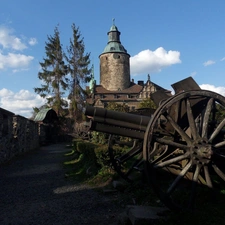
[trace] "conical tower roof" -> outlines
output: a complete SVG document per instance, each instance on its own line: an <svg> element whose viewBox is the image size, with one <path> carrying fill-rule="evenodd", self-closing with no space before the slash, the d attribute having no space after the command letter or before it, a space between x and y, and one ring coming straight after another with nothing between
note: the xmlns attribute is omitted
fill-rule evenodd
<svg viewBox="0 0 225 225"><path fill-rule="evenodd" d="M120 53L126 53L127 55L127 51L121 43L120 40L120 33L118 29L115 25L115 21L113 18L113 25L111 27L109 32L107 33L108 37L108 42L102 54L107 53L111 53L115 52Z"/></svg>

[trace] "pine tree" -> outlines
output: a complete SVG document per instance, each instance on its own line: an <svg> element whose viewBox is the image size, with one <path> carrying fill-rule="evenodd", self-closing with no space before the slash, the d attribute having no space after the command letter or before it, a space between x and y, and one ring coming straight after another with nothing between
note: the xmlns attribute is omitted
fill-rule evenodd
<svg viewBox="0 0 225 225"><path fill-rule="evenodd" d="M72 117L76 122L80 120L82 116L82 110L85 104L86 90L84 89L85 85L90 79L90 77L91 69L89 69L90 59L90 53L85 53L85 47L84 40L79 29L79 27L77 27L73 23L72 26L73 37L70 41L70 45L67 49L67 54L68 52L67 58L66 56L69 66L69 72L71 77L70 81L69 90L69 94L68 98L70 101L69 107L71 119Z"/></svg>
<svg viewBox="0 0 225 225"><path fill-rule="evenodd" d="M41 68L41 72L38 73L38 78L42 81L41 88L34 88L34 91L42 96L40 97L46 98L48 106L53 108L59 116L63 116L64 112L64 107L67 107L68 103L64 98L65 91L68 87L68 80L67 76L68 72L68 68L64 61L64 54L60 40L60 35L58 27L55 27L53 36L48 36L48 40L46 43L45 50L46 56L43 60L43 62L40 62Z"/></svg>

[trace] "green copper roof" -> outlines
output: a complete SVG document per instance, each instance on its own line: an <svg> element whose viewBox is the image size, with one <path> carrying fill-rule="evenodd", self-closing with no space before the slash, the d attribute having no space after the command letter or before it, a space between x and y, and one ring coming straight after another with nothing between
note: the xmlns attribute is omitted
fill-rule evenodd
<svg viewBox="0 0 225 225"><path fill-rule="evenodd" d="M56 112L51 108L45 108L47 109L43 109L38 112L34 119L34 121L37 121L35 122L39 121L43 121L46 117L49 111L53 111Z"/></svg>
<svg viewBox="0 0 225 225"><path fill-rule="evenodd" d="M110 31L115 31L119 32L116 26L115 25L115 18L112 19L113 24L110 29Z"/></svg>
<svg viewBox="0 0 225 225"><path fill-rule="evenodd" d="M127 53L127 51L123 46L122 44L115 42L109 42L105 48L103 52L103 53L114 52L120 52Z"/></svg>
<svg viewBox="0 0 225 225"><path fill-rule="evenodd" d="M113 25L111 27L109 32L108 33L108 42L102 54L106 53L115 52L122 53L126 53L127 55L127 51L121 43L120 40L120 33L114 23L115 21L113 18Z"/></svg>
<svg viewBox="0 0 225 225"><path fill-rule="evenodd" d="M118 31L117 27L114 25L112 25L110 29L110 31Z"/></svg>

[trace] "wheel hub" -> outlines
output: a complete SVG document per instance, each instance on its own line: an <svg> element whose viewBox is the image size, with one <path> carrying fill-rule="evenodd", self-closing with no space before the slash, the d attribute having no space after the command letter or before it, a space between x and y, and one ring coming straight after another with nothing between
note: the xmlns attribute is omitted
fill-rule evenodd
<svg viewBox="0 0 225 225"><path fill-rule="evenodd" d="M200 144L202 145L198 145L194 147L194 151L193 158L196 163L208 164L210 162L211 158L211 157L213 154L212 145L208 144Z"/></svg>

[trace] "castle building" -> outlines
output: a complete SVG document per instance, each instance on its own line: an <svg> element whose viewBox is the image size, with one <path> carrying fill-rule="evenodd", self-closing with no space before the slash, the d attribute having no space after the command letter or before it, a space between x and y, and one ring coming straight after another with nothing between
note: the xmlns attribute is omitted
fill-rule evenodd
<svg viewBox="0 0 225 225"><path fill-rule="evenodd" d="M108 42L103 52L99 55L100 61L100 83L99 85L92 81L89 88L91 89L91 94L87 100L87 103L97 107L106 108L109 102L114 102L120 104L127 104L127 105L131 111L139 108L140 102L147 98L151 98L151 94L159 90L163 90L166 94L170 95L170 91L164 89L150 80L150 75L147 76L147 81L138 81L137 85L132 78L131 80L130 69L130 56L127 51L121 43L120 38L120 33L118 29L115 25L113 20L113 24L107 34L108 36ZM93 80L95 78L92 76Z"/></svg>

